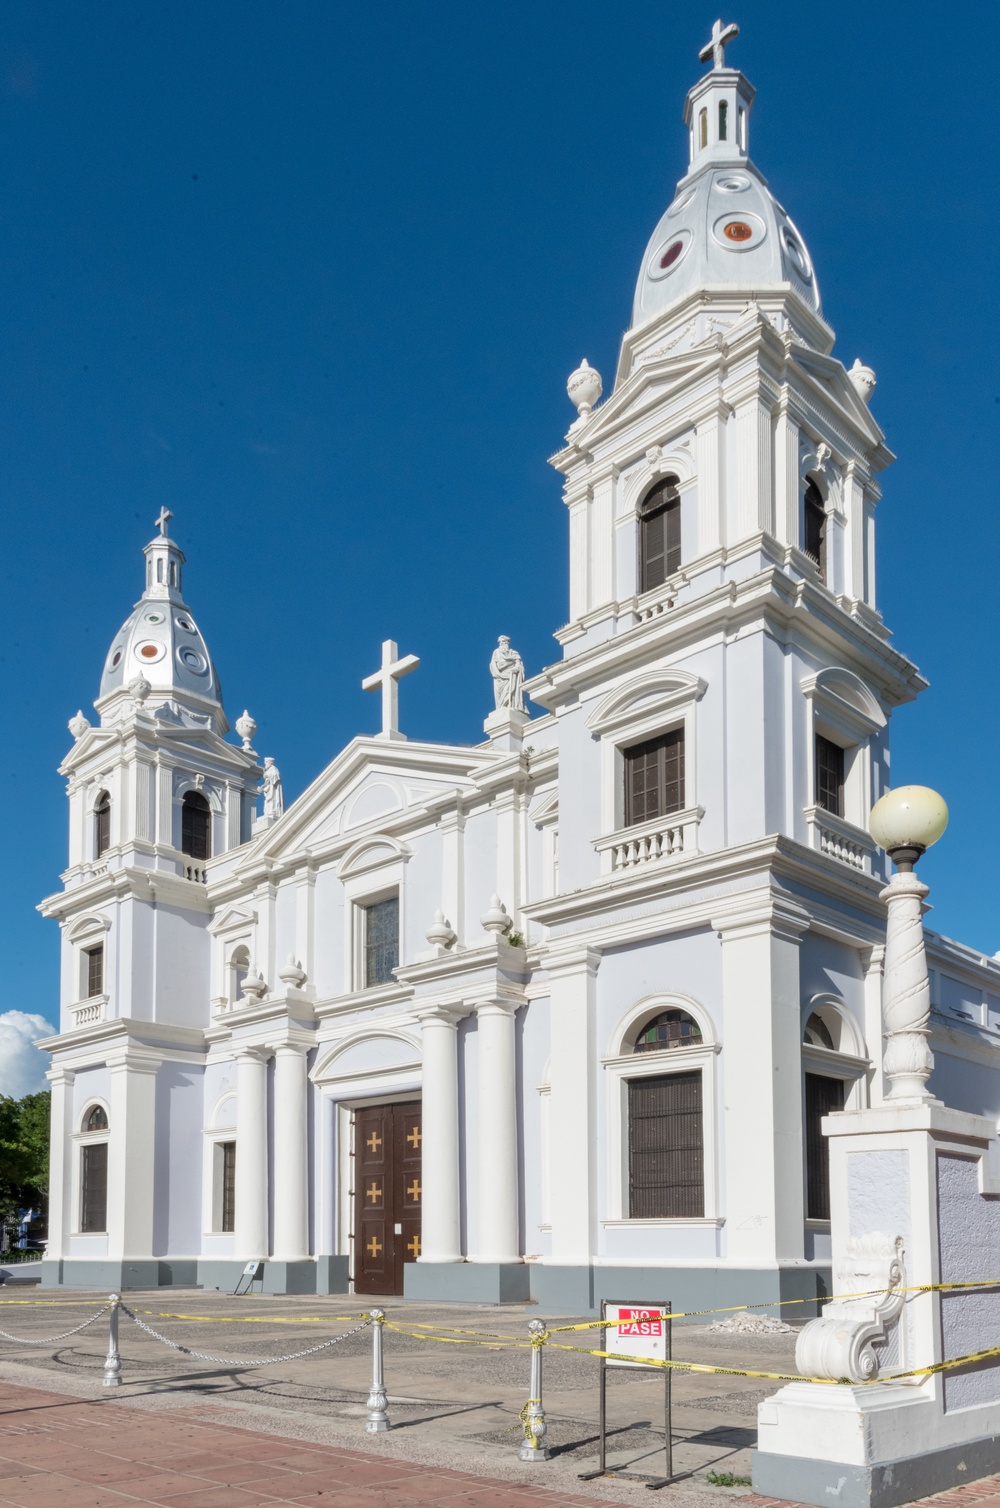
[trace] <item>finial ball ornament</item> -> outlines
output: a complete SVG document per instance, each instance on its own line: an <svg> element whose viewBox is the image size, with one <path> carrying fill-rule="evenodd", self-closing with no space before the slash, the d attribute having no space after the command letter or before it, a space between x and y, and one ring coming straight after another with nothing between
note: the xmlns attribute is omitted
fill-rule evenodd
<svg viewBox="0 0 1000 1508"><path fill-rule="evenodd" d="M603 390L602 377L584 358L579 366L569 377L567 383L567 393L570 399L577 408L581 418L590 413L594 405L601 397Z"/></svg>
<svg viewBox="0 0 1000 1508"><path fill-rule="evenodd" d="M938 841L946 829L949 817L948 808L943 798L932 789L919 785L906 785L888 792L875 804L870 816L869 829L875 842L891 853L896 848L913 848L922 851Z"/></svg>

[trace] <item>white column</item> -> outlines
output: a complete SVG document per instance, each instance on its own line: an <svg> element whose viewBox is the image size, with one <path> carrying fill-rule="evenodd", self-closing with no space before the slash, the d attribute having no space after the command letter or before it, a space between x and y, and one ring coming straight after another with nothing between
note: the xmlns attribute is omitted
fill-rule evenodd
<svg viewBox="0 0 1000 1508"><path fill-rule="evenodd" d="M420 1262L458 1262L463 1260L460 1235L459 1172L459 1128L457 1030L458 1013L443 1007L432 1007L421 1014L423 1055L422 1104L422 1168L421 1173L423 1209Z"/></svg>
<svg viewBox="0 0 1000 1508"><path fill-rule="evenodd" d="M65 1240L71 1225L71 1208L72 1161L70 1155L72 1130L74 1071L55 1067L46 1074L51 1087L50 1125L49 1218L45 1259L58 1260L66 1255Z"/></svg>
<svg viewBox="0 0 1000 1508"><path fill-rule="evenodd" d="M476 1262L503 1263L520 1261L518 1221L518 1164L515 1073L515 1005L498 999L477 1007L478 1039L478 1250Z"/></svg>
<svg viewBox="0 0 1000 1508"><path fill-rule="evenodd" d="M800 937L808 925L808 915L792 903L779 903L765 895L756 906L749 897L744 915L713 919L712 925L721 933L724 1020L726 1210L728 1256L735 1264L760 1265L804 1258L804 1221L801 1041Z"/></svg>
<svg viewBox="0 0 1000 1508"><path fill-rule="evenodd" d="M236 1184L235 1197L235 1253L242 1260L259 1259L268 1256L267 1105L267 1053L266 1049L248 1048L237 1053Z"/></svg>
<svg viewBox="0 0 1000 1508"><path fill-rule="evenodd" d="M307 1097L307 1047L286 1043L275 1048L274 1099L274 1260L293 1261L308 1258Z"/></svg>
<svg viewBox="0 0 1000 1508"><path fill-rule="evenodd" d="M593 1258L596 1233L596 1184L597 1162L596 1129L596 978L601 956L593 949L581 947L547 954L544 965L551 985L550 1025L551 1051L550 1134L549 1146L552 1238L552 1260L584 1266Z"/></svg>
<svg viewBox="0 0 1000 1508"><path fill-rule="evenodd" d="M108 1257L118 1259L138 1258L147 1260L153 1256L153 1227L155 1190L155 1081L158 1062L130 1055L109 1062L111 1081L110 1104L107 1203Z"/></svg>

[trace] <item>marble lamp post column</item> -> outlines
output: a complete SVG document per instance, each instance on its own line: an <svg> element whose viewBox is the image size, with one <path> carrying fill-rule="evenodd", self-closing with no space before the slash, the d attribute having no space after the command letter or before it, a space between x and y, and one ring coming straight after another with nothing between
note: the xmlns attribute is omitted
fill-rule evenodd
<svg viewBox="0 0 1000 1508"><path fill-rule="evenodd" d="M479 1208L477 1261L489 1263L520 1262L518 1223L518 1179L514 1027L516 1006L503 1000L492 1000L477 1007L478 1041L478 1152Z"/></svg>
<svg viewBox="0 0 1000 1508"><path fill-rule="evenodd" d="M463 1260L460 1231L459 1158L459 1121L457 1028L460 1012L444 1007L431 1007L421 1013L423 1053L422 1116L422 1209L421 1262L455 1263Z"/></svg>
<svg viewBox="0 0 1000 1508"><path fill-rule="evenodd" d="M269 1052L261 1048L244 1048L237 1053L237 1095L235 1225L235 1251L240 1260L267 1258L268 1253L267 1064Z"/></svg>

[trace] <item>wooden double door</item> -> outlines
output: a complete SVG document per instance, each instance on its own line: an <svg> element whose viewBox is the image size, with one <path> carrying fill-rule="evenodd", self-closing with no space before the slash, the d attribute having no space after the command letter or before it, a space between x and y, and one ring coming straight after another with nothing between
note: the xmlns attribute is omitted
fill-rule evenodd
<svg viewBox="0 0 1000 1508"><path fill-rule="evenodd" d="M422 1124L420 1101L371 1106L355 1112L354 1283L356 1293L402 1295L404 1263L414 1261L420 1255L422 1198L421 1170Z"/></svg>

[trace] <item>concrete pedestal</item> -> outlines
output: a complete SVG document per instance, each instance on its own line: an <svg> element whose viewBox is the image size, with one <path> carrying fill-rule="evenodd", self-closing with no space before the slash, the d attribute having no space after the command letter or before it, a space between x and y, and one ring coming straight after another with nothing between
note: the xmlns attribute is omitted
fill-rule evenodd
<svg viewBox="0 0 1000 1508"><path fill-rule="evenodd" d="M407 1263L404 1268L404 1295L406 1299L437 1303L444 1302L514 1303L526 1301L530 1298L530 1268L525 1263L481 1263L477 1262L439 1263Z"/></svg>

